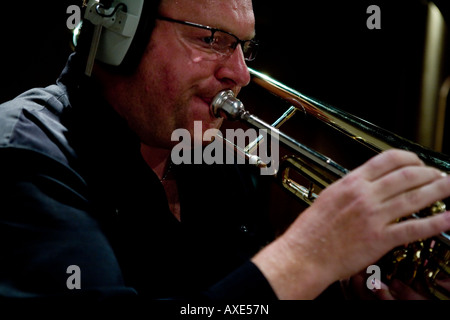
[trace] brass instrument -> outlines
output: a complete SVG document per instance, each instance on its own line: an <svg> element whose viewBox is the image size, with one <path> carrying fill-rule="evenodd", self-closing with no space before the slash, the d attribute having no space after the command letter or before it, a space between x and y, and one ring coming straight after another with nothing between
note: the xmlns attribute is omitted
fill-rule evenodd
<svg viewBox="0 0 450 320"><path fill-rule="evenodd" d="M253 82L286 101L292 106L272 125L268 124L245 110L242 102L236 98L232 91L225 91L218 94L211 104L211 111L215 116L224 118L228 120L239 120L253 128L266 130L269 135L277 138L280 143L294 153L294 155L285 156L279 165L279 169L274 175L280 183L283 188L307 205L311 205L318 195L317 190L321 190L346 174L348 170L322 154L304 145L277 129L290 118L297 110L310 115L377 153L392 148L397 148L415 152L424 162L445 172L450 172L450 158L443 154L430 150L348 113L310 98L261 73L249 68ZM399 279L429 297L441 299L450 299L450 232L445 232L433 238L415 242L392 250L379 261L384 281ZM260 137L243 149L233 144L233 148L262 168L265 164L260 160L255 161L252 152L261 140ZM430 209L414 214L409 218L419 218L426 215L436 214L445 211L445 202L437 202ZM309 181L309 186L304 186L291 177L293 171L305 178Z"/></svg>

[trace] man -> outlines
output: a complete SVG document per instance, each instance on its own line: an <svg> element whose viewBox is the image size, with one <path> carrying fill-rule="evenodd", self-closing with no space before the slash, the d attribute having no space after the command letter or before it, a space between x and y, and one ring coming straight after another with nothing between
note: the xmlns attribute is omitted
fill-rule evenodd
<svg viewBox="0 0 450 320"><path fill-rule="evenodd" d="M450 213L416 221L393 222L450 195L450 178L437 170L426 166L414 154L396 150L377 156L325 190L317 201L299 217L283 235L273 240L270 228L257 205L265 195L253 181L254 172L244 166L171 165L171 150L178 142L170 139L175 129L185 128L194 136L194 121L201 121L203 130L220 127L222 121L210 115L209 104L219 91L232 90L236 95L250 80L245 60L252 58L255 23L251 0L163 0L159 3L146 0L146 4L155 6L154 19L146 25L154 25L134 68L129 66L123 71L105 63L96 63L89 79L82 75L86 69L86 47L72 56L57 85L30 91L0 107L0 162L6 172L0 183L3 210L0 215L1 264L0 269L0 296L14 298L68 298L97 299L135 297L154 299L176 298L225 299L235 298L270 299L314 299L336 281L350 277L379 259L393 247L450 229ZM109 8L106 1L103 6L89 7L106 19L120 10L118 3Z"/></svg>

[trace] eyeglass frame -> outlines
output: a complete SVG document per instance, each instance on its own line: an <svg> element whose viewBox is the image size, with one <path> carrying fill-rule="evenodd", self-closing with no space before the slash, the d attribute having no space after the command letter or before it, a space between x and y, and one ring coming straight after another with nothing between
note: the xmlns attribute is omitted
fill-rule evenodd
<svg viewBox="0 0 450 320"><path fill-rule="evenodd" d="M256 57L257 50L259 45L259 42L253 39L245 40L241 40L235 35L227 31L221 29L203 25L196 23L187 21L179 20L164 16L158 15L156 19L180 24L198 28L206 30L211 31L211 35L210 38L214 38L214 34L217 32L221 32L229 35L236 39L236 41L231 47L234 51L240 43L241 48L245 48L245 43L251 43L253 46L253 52L250 58L246 58L244 50L243 49L244 57L245 61L253 61ZM210 49L220 54L224 54L212 48Z"/></svg>

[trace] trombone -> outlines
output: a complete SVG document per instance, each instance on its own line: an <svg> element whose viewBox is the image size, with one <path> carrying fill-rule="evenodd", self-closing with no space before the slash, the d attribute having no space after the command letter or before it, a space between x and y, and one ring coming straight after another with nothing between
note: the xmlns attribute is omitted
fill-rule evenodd
<svg viewBox="0 0 450 320"><path fill-rule="evenodd" d="M273 138L275 138L294 154L283 158L277 171L274 175L284 189L295 196L298 200L310 206L318 196L314 188L324 189L333 182L347 174L348 170L337 163L332 159L308 147L280 131L279 128L299 110L315 118L373 151L378 153L393 148L403 149L414 152L427 164L435 167L445 172L450 172L450 157L426 148L346 112L306 96L264 74L253 69L249 68L253 83L288 102L291 106L275 123L271 125L245 110L243 103L235 97L232 91L222 91L213 100L211 104L211 112L217 117L221 117L227 120L238 120L256 129L263 129ZM380 261L386 271L385 280L399 278L412 286L420 282L420 287L426 287L430 296L441 299L450 299L450 290L439 285L440 281L450 279L450 232L445 232L432 239L428 239L394 249ZM260 158L255 162L252 152L263 139L259 137L243 149L229 141L225 139L225 143L260 167L267 165ZM445 210L445 203L439 200L426 211L413 214L411 218L419 218L425 215L437 214ZM297 172L309 181L309 186L304 186L291 176L292 171Z"/></svg>

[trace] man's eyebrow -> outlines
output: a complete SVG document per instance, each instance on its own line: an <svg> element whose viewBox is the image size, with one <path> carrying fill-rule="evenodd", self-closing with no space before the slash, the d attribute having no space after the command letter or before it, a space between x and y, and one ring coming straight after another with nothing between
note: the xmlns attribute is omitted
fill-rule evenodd
<svg viewBox="0 0 450 320"><path fill-rule="evenodd" d="M206 26L210 26L210 27L223 32L229 33L237 37L237 32L230 31L230 29L229 28L225 26L215 25L210 25L206 24ZM244 40L254 40L256 37L256 31L254 27L253 30L250 34L249 37L244 37L242 38L238 37L239 39Z"/></svg>

